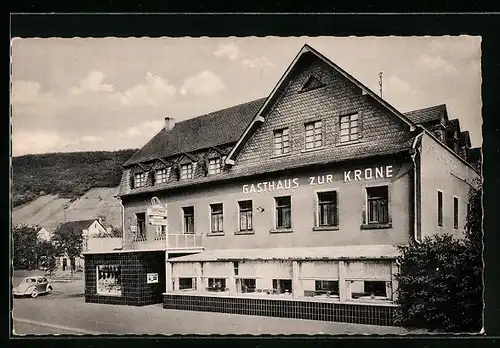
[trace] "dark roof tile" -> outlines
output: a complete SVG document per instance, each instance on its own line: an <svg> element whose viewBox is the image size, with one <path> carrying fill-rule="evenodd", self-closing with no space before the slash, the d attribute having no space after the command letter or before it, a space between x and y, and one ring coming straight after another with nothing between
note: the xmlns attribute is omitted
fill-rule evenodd
<svg viewBox="0 0 500 348"><path fill-rule="evenodd" d="M84 220L72 221L66 222L60 225L59 228L63 227L63 226L70 229L78 231L82 231L90 226L93 222L97 220L98 219L91 219L89 220Z"/></svg>
<svg viewBox="0 0 500 348"><path fill-rule="evenodd" d="M256 100L179 122L169 131L163 129L155 136L141 149L125 162L123 166L127 166L141 162L149 161L161 157L168 157L221 145L232 143L236 143L261 106L264 102L265 98Z"/></svg>
<svg viewBox="0 0 500 348"><path fill-rule="evenodd" d="M440 105L434 106L416 110L404 113L404 115L412 121L417 124L422 124L428 122L440 120L446 113L446 107L445 103Z"/></svg>

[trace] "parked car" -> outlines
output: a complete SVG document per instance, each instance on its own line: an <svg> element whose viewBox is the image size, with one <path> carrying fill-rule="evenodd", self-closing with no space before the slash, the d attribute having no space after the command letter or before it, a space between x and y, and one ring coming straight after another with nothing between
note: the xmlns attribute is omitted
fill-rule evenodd
<svg viewBox="0 0 500 348"><path fill-rule="evenodd" d="M53 290L52 286L49 282L45 277L25 277L19 285L13 288L13 296L30 296L35 299L38 295L43 294L48 294Z"/></svg>

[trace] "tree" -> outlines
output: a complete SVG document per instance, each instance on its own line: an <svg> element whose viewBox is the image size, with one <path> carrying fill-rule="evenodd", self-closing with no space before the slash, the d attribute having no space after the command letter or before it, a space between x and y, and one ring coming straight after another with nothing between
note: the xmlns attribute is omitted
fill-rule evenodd
<svg viewBox="0 0 500 348"><path fill-rule="evenodd" d="M36 254L38 258L39 262L39 266L44 268L50 275L56 269L57 265L56 260L56 256L58 256L57 251L54 245L51 241L39 240L36 246Z"/></svg>
<svg viewBox="0 0 500 348"><path fill-rule="evenodd" d="M400 272L395 276L398 283L398 298L397 302L400 306L397 311L396 322L402 326L452 332L479 332L482 326L483 292L482 272L483 268L482 255L482 206L481 202L482 194L481 190L471 189L469 196L469 210L467 216L467 222L464 239L456 239L449 235L436 235L425 238L423 242L419 244L413 242L409 245L400 247L401 254L398 260L400 267Z"/></svg>
<svg viewBox="0 0 500 348"><path fill-rule="evenodd" d="M13 264L14 269L18 269L33 270L38 268L38 259L36 254L38 239L37 237L38 229L35 227L25 225L15 226L12 232Z"/></svg>
<svg viewBox="0 0 500 348"><path fill-rule="evenodd" d="M75 258L80 256L82 252L83 242L83 238L82 231L77 229L72 228L66 224L61 224L56 230L52 238L53 243L56 251L60 254L66 254L70 260L71 270L72 275L75 268Z"/></svg>

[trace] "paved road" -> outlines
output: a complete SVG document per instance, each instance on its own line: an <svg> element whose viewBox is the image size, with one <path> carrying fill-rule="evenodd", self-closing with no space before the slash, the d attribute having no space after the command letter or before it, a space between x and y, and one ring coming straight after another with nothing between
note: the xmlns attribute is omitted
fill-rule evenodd
<svg viewBox="0 0 500 348"><path fill-rule="evenodd" d="M95 304L85 303L81 291L76 291L79 287L72 284L65 287L58 286L59 292L33 299L29 298L15 299L13 305L14 328L16 334L100 334L211 334L367 334L402 334L409 333L405 329L399 328L293 319L264 317L190 311L168 310L163 309L161 304L141 307ZM73 293L68 289L73 289Z"/></svg>

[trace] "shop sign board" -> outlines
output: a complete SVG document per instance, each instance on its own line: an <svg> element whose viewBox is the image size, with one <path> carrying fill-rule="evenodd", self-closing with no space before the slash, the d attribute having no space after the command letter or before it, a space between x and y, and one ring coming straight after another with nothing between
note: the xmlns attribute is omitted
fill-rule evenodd
<svg viewBox="0 0 500 348"><path fill-rule="evenodd" d="M151 284L158 283L158 273L147 273L147 284Z"/></svg>

